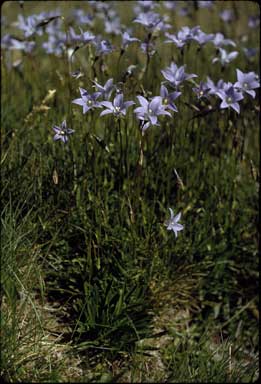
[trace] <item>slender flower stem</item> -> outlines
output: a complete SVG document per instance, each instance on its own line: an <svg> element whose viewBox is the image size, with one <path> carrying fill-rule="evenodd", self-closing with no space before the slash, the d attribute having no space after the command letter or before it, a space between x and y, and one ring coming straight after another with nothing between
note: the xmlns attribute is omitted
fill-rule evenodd
<svg viewBox="0 0 261 384"><path fill-rule="evenodd" d="M123 55L125 51L125 49L121 48L117 63L117 68L119 68L120 62Z"/></svg>
<svg viewBox="0 0 261 384"><path fill-rule="evenodd" d="M92 68L93 74L93 78L96 79L97 79L97 74L95 66L96 63L99 58L97 55L96 57L94 57L91 68Z"/></svg>
<svg viewBox="0 0 261 384"><path fill-rule="evenodd" d="M120 118L118 118L118 132L120 140L120 171L121 179L123 179L123 172L124 174L123 166L124 168L123 163L123 145L121 129Z"/></svg>
<svg viewBox="0 0 261 384"><path fill-rule="evenodd" d="M149 66L150 61L149 46L152 36L152 34L150 31L147 37L147 41L146 54L146 62L144 71L144 75L147 76L147 74Z"/></svg>
<svg viewBox="0 0 261 384"><path fill-rule="evenodd" d="M129 162L128 149L129 145L128 136L128 131L127 126L128 128L127 121L125 118L124 125L125 141L125 170L127 177L128 180L129 178Z"/></svg>

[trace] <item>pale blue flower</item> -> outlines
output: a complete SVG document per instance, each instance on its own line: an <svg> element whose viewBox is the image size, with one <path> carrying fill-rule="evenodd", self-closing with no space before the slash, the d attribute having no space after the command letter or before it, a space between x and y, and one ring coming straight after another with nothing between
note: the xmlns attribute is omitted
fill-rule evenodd
<svg viewBox="0 0 261 384"><path fill-rule="evenodd" d="M131 37L127 31L125 31L122 35L122 49L125 49L129 46L128 45L134 42L139 42L140 40L134 37Z"/></svg>
<svg viewBox="0 0 261 384"><path fill-rule="evenodd" d="M170 207L169 209L171 216L169 220L165 223L165 225L167 228L167 230L173 230L173 233L174 231L176 238L177 236L179 231L183 230L184 228L184 226L183 225L178 223L181 217L181 213L178 213L175 217L173 211Z"/></svg>
<svg viewBox="0 0 261 384"><path fill-rule="evenodd" d="M100 102L98 102L98 98L99 98L101 94L100 92L96 92L92 94L89 94L88 91L82 88L79 88L81 96L82 97L73 100L72 103L79 105L83 107L83 114L94 108L101 108Z"/></svg>
<svg viewBox="0 0 261 384"><path fill-rule="evenodd" d="M165 107L175 112L178 112L178 110L176 106L173 101L182 94L180 93L182 92L173 92L169 93L168 89L162 84L160 90L160 95L162 98L162 104L166 106Z"/></svg>
<svg viewBox="0 0 261 384"><path fill-rule="evenodd" d="M64 142L65 144L68 140L68 138L70 134L74 133L74 130L67 128L66 120L64 120L61 125L61 127L55 125L53 128L54 132L55 130L55 135L53 139L55 141L60 140Z"/></svg>
<svg viewBox="0 0 261 384"><path fill-rule="evenodd" d="M162 104L162 98L161 96L157 96L153 97L151 101L149 101L145 98L142 96L137 96L138 99L140 103L140 107L136 108L133 113L135 113L137 118L143 122L142 125L142 132L144 133L147 128L151 125L159 125L157 121L158 121L158 116L163 115L167 115L171 117L171 114L165 110L165 105Z"/></svg>
<svg viewBox="0 0 261 384"><path fill-rule="evenodd" d="M226 9L222 11L219 14L220 18L225 22L229 22L233 21L234 17L234 13L232 9Z"/></svg>
<svg viewBox="0 0 261 384"><path fill-rule="evenodd" d="M233 60L238 56L238 52L236 51L231 52L229 53L225 50L221 48L219 48L220 57L218 59L217 57L213 58L212 63L218 62L218 60L221 64L223 66L230 63Z"/></svg>
<svg viewBox="0 0 261 384"><path fill-rule="evenodd" d="M99 84L95 81L93 81L98 91L103 99L107 100L110 98L111 94L116 87L113 83L113 79L111 77L103 86Z"/></svg>
<svg viewBox="0 0 261 384"><path fill-rule="evenodd" d="M260 86L257 75L253 72L244 73L238 69L236 69L237 75L237 80L238 80L234 85L235 88L250 95L251 95L254 99L256 94L253 89L259 88Z"/></svg>
<svg viewBox="0 0 261 384"><path fill-rule="evenodd" d="M197 76L196 74L189 74L185 73L185 65L180 67L179 67L173 62L172 61L171 65L164 70L161 70L161 72L165 78L165 79L169 81L170 85L175 86L173 87L178 87L183 81L188 80L194 77L198 77Z"/></svg>
<svg viewBox="0 0 261 384"><path fill-rule="evenodd" d="M123 101L123 93L116 95L113 101L113 102L106 101L102 101L100 104L107 108L105 110L101 112L100 116L102 116L108 114L113 114L117 117L118 117L122 115L126 116L126 111L128 107L134 104L136 104L132 101Z"/></svg>
<svg viewBox="0 0 261 384"><path fill-rule="evenodd" d="M229 45L236 46L235 42L229 39L226 39L223 34L218 32L218 33L215 34L212 43L218 48L220 48L222 46Z"/></svg>
<svg viewBox="0 0 261 384"><path fill-rule="evenodd" d="M243 96L241 92L237 91L231 83L227 83L223 90L218 91L217 94L222 100L220 107L222 109L231 107L233 109L238 113L240 113L240 107L238 101L242 100Z"/></svg>

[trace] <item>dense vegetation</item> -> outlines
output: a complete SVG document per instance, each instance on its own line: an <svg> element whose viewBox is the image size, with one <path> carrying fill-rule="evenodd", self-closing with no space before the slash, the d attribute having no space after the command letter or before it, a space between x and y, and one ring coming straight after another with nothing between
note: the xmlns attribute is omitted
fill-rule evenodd
<svg viewBox="0 0 261 384"><path fill-rule="evenodd" d="M258 377L258 250L259 80L259 10L255 2L202 1L33 2L6 1L2 7L1 167L2 187L1 247L2 251L1 280L1 374L6 381L68 381L133 382L137 381L178 382L253 382Z"/></svg>

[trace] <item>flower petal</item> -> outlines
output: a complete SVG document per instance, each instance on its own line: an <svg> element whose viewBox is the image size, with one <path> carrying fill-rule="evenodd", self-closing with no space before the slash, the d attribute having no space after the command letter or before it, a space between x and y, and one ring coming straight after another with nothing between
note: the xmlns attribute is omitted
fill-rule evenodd
<svg viewBox="0 0 261 384"><path fill-rule="evenodd" d="M232 106L231 107L238 113L240 113L240 107L238 103L234 103L230 105Z"/></svg>
<svg viewBox="0 0 261 384"><path fill-rule="evenodd" d="M137 96L138 100L139 100L140 104L143 108L147 109L147 107L149 103L143 96Z"/></svg>
<svg viewBox="0 0 261 384"><path fill-rule="evenodd" d="M175 229L176 231L180 231L184 229L184 226L181 224L175 224Z"/></svg>
<svg viewBox="0 0 261 384"><path fill-rule="evenodd" d="M113 110L114 108L113 109L113 104L111 102L107 101L104 101L100 102L101 105L109 109Z"/></svg>
<svg viewBox="0 0 261 384"><path fill-rule="evenodd" d="M85 103L83 99L81 98L77 98L79 99L75 99L71 102L73 103L81 106L85 105Z"/></svg>
<svg viewBox="0 0 261 384"><path fill-rule="evenodd" d="M180 220L181 216L181 212L179 212L174 218L174 223L176 223Z"/></svg>
<svg viewBox="0 0 261 384"><path fill-rule="evenodd" d="M108 109L105 109L105 110L101 112L100 116L104 116L104 115L113 113L113 111Z"/></svg>

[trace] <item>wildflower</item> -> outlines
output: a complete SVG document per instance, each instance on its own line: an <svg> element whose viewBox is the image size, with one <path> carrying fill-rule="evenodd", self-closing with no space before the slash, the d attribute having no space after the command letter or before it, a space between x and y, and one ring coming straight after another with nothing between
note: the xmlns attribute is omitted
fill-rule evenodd
<svg viewBox="0 0 261 384"><path fill-rule="evenodd" d="M55 125L53 128L53 129L55 132L56 133L53 139L55 141L60 140L66 143L68 140L69 135L73 133L74 131L74 130L67 128L66 120L64 120L61 125L61 127Z"/></svg>
<svg viewBox="0 0 261 384"><path fill-rule="evenodd" d="M143 133L150 125L160 125L158 124L157 123L158 119L157 121L158 116L162 115L166 115L171 116L170 112L165 111L165 106L162 105L162 97L160 96L154 96L150 102L145 98L142 96L137 96L141 106L135 109L134 111L136 115L136 116L139 120L143 121L142 129Z"/></svg>
<svg viewBox="0 0 261 384"><path fill-rule="evenodd" d="M237 80L238 80L234 85L234 87L241 91L245 92L255 98L256 93L255 92L253 89L255 89L259 87L260 85L258 81L257 80L257 75L253 72L243 73L238 69L236 70L237 74Z"/></svg>
<svg viewBox="0 0 261 384"><path fill-rule="evenodd" d="M161 71L161 72L167 81L168 80L172 86L177 87L184 81L194 77L197 77L197 75L193 74L189 74L185 73L185 65L178 68L176 64L173 62L172 61L171 65L164 70Z"/></svg>
<svg viewBox="0 0 261 384"><path fill-rule="evenodd" d="M224 10L219 13L220 18L225 22L229 22L233 21L234 17L234 13L232 9L226 9Z"/></svg>
<svg viewBox="0 0 261 384"><path fill-rule="evenodd" d="M198 6L201 8L212 8L214 1L197 1Z"/></svg>
<svg viewBox="0 0 261 384"><path fill-rule="evenodd" d="M248 27L251 28L255 28L259 27L260 23L260 16L258 15L251 15L250 17L249 15L248 22Z"/></svg>
<svg viewBox="0 0 261 384"><path fill-rule="evenodd" d="M60 32L61 34L62 25L63 23L62 18L60 18L56 17L52 22L53 23L48 23L45 28L45 32L49 34L50 35L54 35ZM59 12L54 12L53 15L54 17L56 13L58 13ZM51 15L51 13L48 14ZM65 35L66 37L66 32Z"/></svg>
<svg viewBox="0 0 261 384"><path fill-rule="evenodd" d="M95 85L98 91L103 99L108 100L110 97L112 92L115 88L115 85L113 83L113 79L109 79L103 86L99 84L95 81L94 82Z"/></svg>
<svg viewBox="0 0 261 384"><path fill-rule="evenodd" d="M60 31L57 31L56 34L49 34L48 39L48 41L42 43L42 47L45 49L48 54L54 54L58 56L62 55L66 48L66 43L67 37L66 39L66 34Z"/></svg>
<svg viewBox="0 0 261 384"><path fill-rule="evenodd" d="M95 40L95 35L94 35L88 31L83 32L81 29L82 39L85 44L86 44Z"/></svg>
<svg viewBox="0 0 261 384"><path fill-rule="evenodd" d="M4 35L1 39L1 47L2 49L6 49L10 48L10 47L12 43L13 37L9 34Z"/></svg>
<svg viewBox="0 0 261 384"><path fill-rule="evenodd" d="M243 95L235 89L233 85L228 84L228 85L224 87L224 89L219 91L216 93L222 100L222 102L220 106L221 109L228 108L232 108L238 113L240 113L240 107L238 103L238 101L242 100L243 99Z"/></svg>
<svg viewBox="0 0 261 384"><path fill-rule="evenodd" d="M163 4L165 7L166 8L169 10L175 10L177 6L177 5L175 1L163 1Z"/></svg>
<svg viewBox="0 0 261 384"><path fill-rule="evenodd" d="M134 13L137 15L141 13L145 13L151 11L154 7L158 7L158 6L157 2L148 0L137 0L138 5L134 7Z"/></svg>
<svg viewBox="0 0 261 384"><path fill-rule="evenodd" d="M109 41L104 39L102 41L100 38L96 37L96 39L92 41L95 47L96 51L96 57L98 57L102 55L108 54L112 52L113 52L114 48L113 47Z"/></svg>
<svg viewBox="0 0 261 384"><path fill-rule="evenodd" d="M243 48L243 51L246 57L250 59L251 58L255 56L256 56L257 52L257 48Z"/></svg>
<svg viewBox="0 0 261 384"><path fill-rule="evenodd" d="M110 114L112 113L116 116L118 117L122 115L126 116L126 109L130 106L134 104L136 104L132 101L128 101L124 102L123 99L123 94L121 93L122 94L117 94L114 99L113 102L106 101L102 101L100 104L108 108L101 112L100 116L102 116L106 114Z"/></svg>
<svg viewBox="0 0 261 384"><path fill-rule="evenodd" d="M18 15L18 21L13 23L13 25L23 31L24 35L26 38L30 37L36 33L40 35L42 35L43 31L40 29L36 29L37 25L42 18L42 15L32 15L25 18L21 15Z"/></svg>
<svg viewBox="0 0 261 384"><path fill-rule="evenodd" d="M77 20L77 23L80 24L86 24L90 26L93 26L94 22L94 16L93 16L90 14L85 14L85 12L81 9L73 9L72 13L75 20Z"/></svg>
<svg viewBox="0 0 261 384"><path fill-rule="evenodd" d="M198 86L191 89L197 94L198 99L203 98L201 97L205 97L209 94L210 88L207 83L200 82Z"/></svg>
<svg viewBox="0 0 261 384"><path fill-rule="evenodd" d="M188 8L186 7L182 7L178 9L178 14L181 16L190 16L190 12Z"/></svg>
<svg viewBox="0 0 261 384"><path fill-rule="evenodd" d="M208 94L211 95L216 95L218 91L223 90L225 82L221 79L217 82L217 85L215 85L213 81L208 77L207 76L207 80L205 84L208 89L209 87ZM229 85L232 85L230 82Z"/></svg>
<svg viewBox="0 0 261 384"><path fill-rule="evenodd" d="M207 43L208 42L212 41L214 37L214 34L207 34L202 31L198 31L197 34L194 35L193 40L195 40L198 44L202 46L203 45Z"/></svg>
<svg viewBox="0 0 261 384"><path fill-rule="evenodd" d="M162 98L162 102L166 107L167 108L175 112L178 112L176 105L173 102L175 99L181 95L181 92L175 92L169 93L167 88L163 85L161 85L160 91L160 95Z"/></svg>
<svg viewBox="0 0 261 384"><path fill-rule="evenodd" d="M68 34L69 38L72 43L78 43L80 42L82 37L80 33L79 36L74 30L74 28L70 26L69 28L69 32Z"/></svg>
<svg viewBox="0 0 261 384"><path fill-rule="evenodd" d="M179 31L177 34L178 35L167 33L166 31L165 35L167 38L168 39L163 42L168 43L173 43L179 48L183 48L183 47L187 42L187 40L185 39L183 39L182 35Z"/></svg>
<svg viewBox="0 0 261 384"><path fill-rule="evenodd" d="M225 39L225 38L223 34L218 32L218 33L215 34L212 43L218 48L222 47L220 46L229 45L236 46L235 42L229 39Z"/></svg>
<svg viewBox="0 0 261 384"><path fill-rule="evenodd" d="M203 33L204 32L200 31L200 27L198 26L191 28L185 26L181 28L176 35L167 33L165 33L165 36L169 39L164 42L168 43L172 42L179 48L183 48L184 45L188 43L192 40L194 40L197 35L198 37L199 32Z"/></svg>
<svg viewBox="0 0 261 384"><path fill-rule="evenodd" d="M141 50L145 53L149 55L151 57L155 54L156 50L156 47L154 42L152 41L146 41L140 44L140 46Z"/></svg>
<svg viewBox="0 0 261 384"><path fill-rule="evenodd" d="M79 27L81 33L79 34L75 33L74 28L70 26L69 29L69 38L71 41L79 44L81 42L85 44L87 44L95 40L95 35L94 35L88 31L84 32L83 32L81 28Z"/></svg>
<svg viewBox="0 0 261 384"><path fill-rule="evenodd" d="M116 17L112 18L114 19L105 20L104 25L106 34L112 34L117 35L121 34L121 23L120 18L116 16Z"/></svg>
<svg viewBox="0 0 261 384"><path fill-rule="evenodd" d="M89 2L88 0L89 5L93 7L94 14L96 14L100 12L101 11L105 13L108 12L110 5L107 3L99 1L94 0L90 0Z"/></svg>
<svg viewBox="0 0 261 384"><path fill-rule="evenodd" d="M171 27L170 25L164 23L164 21L160 16L160 15L154 12L147 12L145 13L140 13L139 16L134 19L133 22L139 23L141 24L147 28L152 31L156 29L163 30L167 29Z"/></svg>
<svg viewBox="0 0 261 384"><path fill-rule="evenodd" d="M92 94L89 94L85 89L81 88L78 89L80 89L81 97L72 101L72 103L79 105L83 107L83 115L91 109L99 107L97 108L100 108L101 107L100 102L97 101L101 94L100 92L96 92Z"/></svg>
<svg viewBox="0 0 261 384"><path fill-rule="evenodd" d="M192 28L188 27L189 26L183 26L179 32L181 37L186 40L189 41L189 40L193 40L196 35L201 31L200 28L200 26L196 26Z"/></svg>
<svg viewBox="0 0 261 384"><path fill-rule="evenodd" d="M181 217L181 213L178 213L175 217L173 211L170 207L169 210L171 215L170 219L166 222L165 226L167 226L167 230L172 230L174 231L176 238L177 236L179 231L183 230L184 228L184 226L183 225L178 223Z"/></svg>
<svg viewBox="0 0 261 384"><path fill-rule="evenodd" d="M26 52L27 53L31 53L34 48L36 45L37 44L33 41L21 41L14 38L11 38L10 42L11 44L9 47L9 49L14 50L22 50Z"/></svg>
<svg viewBox="0 0 261 384"><path fill-rule="evenodd" d="M212 63L214 63L220 61L220 62L222 65L223 66L230 63L230 62L238 56L238 52L236 51L234 51L229 53L225 50L221 48L219 48L220 58L215 57L214 59L213 57Z"/></svg>
<svg viewBox="0 0 261 384"><path fill-rule="evenodd" d="M131 43L140 41L140 40L134 37L131 37L128 32L125 31L122 35L122 49L124 49L125 50L130 43L131 45Z"/></svg>

